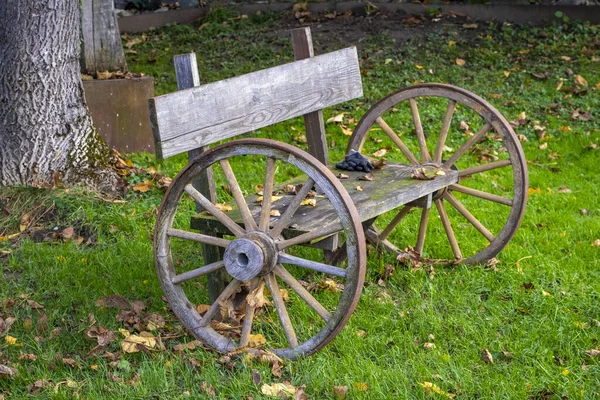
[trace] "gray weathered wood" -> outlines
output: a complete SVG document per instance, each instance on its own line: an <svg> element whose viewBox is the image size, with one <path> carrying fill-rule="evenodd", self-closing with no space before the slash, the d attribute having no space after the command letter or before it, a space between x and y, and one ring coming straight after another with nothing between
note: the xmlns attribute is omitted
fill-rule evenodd
<svg viewBox="0 0 600 400"><path fill-rule="evenodd" d="M83 0L81 9L82 33L82 53L81 57L82 65L82 71L87 74L94 75L98 72L105 71L126 71L127 69L116 17L114 10L114 5L112 0Z"/></svg>
<svg viewBox="0 0 600 400"><path fill-rule="evenodd" d="M309 153L311 154L325 165L329 165L329 159L323 115L322 110L318 110L304 115L305 126L308 149ZM314 57L314 52L313 48L311 32L309 27L292 30L292 41L294 52L295 60L301 60Z"/></svg>
<svg viewBox="0 0 600 400"><path fill-rule="evenodd" d="M359 213L361 221L365 221L375 217L448 186L458 181L458 172L453 170L446 170L444 176L438 176L432 180L416 180L411 178L412 167L389 163L384 169L372 171L375 177L374 181L363 181L357 179L365 172L345 171L349 178L340 180L350 195ZM284 226L295 226L294 230L284 228L283 233L286 238L292 237L304 232L322 231L324 235L331 233L332 229L328 224L336 219L336 211L326 199L316 198L316 207L301 206ZM201 212L192 218L192 228L213 230L224 233L228 232L217 220ZM288 207L295 208L294 203L298 200L297 195L286 195L272 204L271 209L279 211L282 215L279 220L271 222L274 226L283 218ZM256 201L257 195L252 193L246 200L255 219L259 214L262 207ZM242 220L235 204L231 204L234 209L226 214L239 225L242 225ZM287 183L304 183L306 177L299 177ZM329 167L336 174L339 170ZM358 185L362 189L357 191Z"/></svg>
<svg viewBox="0 0 600 400"><path fill-rule="evenodd" d="M150 108L157 155L164 158L228 138L362 96L362 88L356 48L352 47L323 55L263 70L233 78L157 97L150 100Z"/></svg>
<svg viewBox="0 0 600 400"><path fill-rule="evenodd" d="M200 82L196 56L195 52L186 54L174 56L174 61L178 90L182 90L200 86ZM214 180L212 167L209 167L198 175L192 183L193 187L212 203L217 203L216 189ZM210 301L214 301L225 288L226 270L220 270L208 274L207 278ZM209 265L223 259L224 249L208 244L202 244L202 251L205 264ZM209 149L208 145L200 148L189 149L188 156L189 162L193 159ZM204 209L198 201L196 201L196 211L200 213Z"/></svg>

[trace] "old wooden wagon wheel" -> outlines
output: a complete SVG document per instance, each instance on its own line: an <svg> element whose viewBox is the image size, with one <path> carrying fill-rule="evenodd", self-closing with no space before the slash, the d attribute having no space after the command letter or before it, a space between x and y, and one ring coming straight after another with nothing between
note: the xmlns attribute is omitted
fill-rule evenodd
<svg viewBox="0 0 600 400"><path fill-rule="evenodd" d="M365 270L365 244L358 214L348 194L332 173L310 155L290 145L263 139L244 139L223 144L204 153L185 167L173 181L163 200L157 219L154 242L156 267L164 294L172 310L189 331L204 343L221 352L228 352L242 347L253 346L257 333L267 341L263 345L281 357L292 358L313 353L331 341L347 322L355 308L363 286ZM292 216L303 209L302 202L314 187L318 188L317 207L330 203L337 211L337 220L324 222L321 231L306 232L283 238ZM234 200L231 213L222 211L192 186L195 177L212 165L215 173L221 172ZM345 268L335 267L310 259L323 252L298 246L331 234L340 230L348 243L348 260ZM237 162L242 157L246 167L253 158L253 166L264 171L262 204L245 200L243 193L245 181L238 179L245 172L239 170L237 179L232 168ZM185 215L193 205L195 199L214 220L226 228L227 235L202 234L176 227L189 222ZM304 175L303 185L276 218L271 216L276 198L268 195L277 189L276 168L283 175ZM199 301L206 301L206 289L201 280L206 274L222 269L226 271L230 281L217 300L200 311L197 307ZM197 251L202 243L224 248L223 260L204 266ZM309 292L299 278L316 281L323 280L342 290L335 294L326 290ZM266 285L272 306L264 306L263 289ZM239 222L234 222L234 214L241 218Z"/></svg>
<svg viewBox="0 0 600 400"><path fill-rule="evenodd" d="M427 165L448 169L459 169L460 182L433 194L431 198L440 218L433 218L427 199L403 206L377 219L380 226L367 233L369 240L389 249L403 250L412 245L417 253L428 257L456 259L466 263L482 262L493 258L512 238L522 219L526 203L528 182L526 160L517 137L507 120L492 106L480 97L460 88L443 84L422 84L396 91L374 105L361 119L351 137L347 150L356 149L366 155L384 157L389 161L404 163L417 167ZM409 238L416 230L416 238Z"/></svg>

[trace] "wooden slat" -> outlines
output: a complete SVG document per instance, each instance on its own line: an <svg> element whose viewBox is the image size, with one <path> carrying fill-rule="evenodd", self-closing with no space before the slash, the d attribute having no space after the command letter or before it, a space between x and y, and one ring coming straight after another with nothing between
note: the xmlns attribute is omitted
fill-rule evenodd
<svg viewBox="0 0 600 400"><path fill-rule="evenodd" d="M164 158L228 138L362 96L362 86L356 48L352 47L334 52L302 60L229 79L157 97L150 100L150 110L157 155Z"/></svg>
<svg viewBox="0 0 600 400"><path fill-rule="evenodd" d="M446 170L444 176L439 176L432 180L417 180L411 178L412 168L401 165L389 164L383 169L372 171L375 177L373 181L358 180L365 172L344 171L350 178L340 180L350 195L359 213L361 221L365 221L389 211L455 183L458 179L458 172L453 170ZM301 206L286 225L297 225L293 236L291 230L284 230L284 237L290 238L304 232L312 232L323 231L326 227L328 233L330 227L337 219L337 213L328 200L317 196L316 201L316 207L308 206ZM192 228L197 229L203 228L220 232L224 229L216 220L202 212L192 218ZM271 209L279 211L282 215L294 199L295 195L285 195L280 199L272 203ZM246 200L254 217L260 214L261 206L256 202L257 194L250 194ZM235 204L231 204L234 209L226 214L240 225L242 220ZM303 183L306 177L302 176L288 182L290 184ZM329 167L335 174L339 174L340 170ZM357 185L362 187L362 191L356 190Z"/></svg>

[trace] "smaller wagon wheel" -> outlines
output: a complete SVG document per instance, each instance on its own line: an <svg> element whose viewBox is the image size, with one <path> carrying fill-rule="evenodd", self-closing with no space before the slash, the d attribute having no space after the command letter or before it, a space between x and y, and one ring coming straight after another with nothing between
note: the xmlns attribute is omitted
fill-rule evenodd
<svg viewBox="0 0 600 400"><path fill-rule="evenodd" d="M244 139L226 143L207 151L187 165L173 181L164 198L157 218L154 241L156 269L164 294L172 310L188 330L202 342L223 353L246 347L264 346L279 356L292 359L315 352L332 340L345 325L355 308L363 286L366 262L364 237L356 209L348 194L332 173L310 155L292 146L275 141L259 139ZM302 212L302 202L315 186L320 190L316 198L316 207L333 207L337 213L337 219L325 224L321 230L305 232L295 237L282 237L293 216ZM349 244L346 268L335 267L313 260L323 252L298 246L303 243L314 241L340 230ZM212 203L191 185L195 178L211 165L215 176L220 172L234 200L231 213ZM189 231L189 218L194 208L194 199L229 233L215 236ZM304 183L295 196L288 196L283 209L277 198L269 196L277 186L276 169L279 175L297 176L300 172ZM225 289L214 303L201 307L197 305L208 298L205 280L207 274L225 270L229 280ZM242 192L250 190L248 180L262 169L260 181L264 183L262 203L246 201ZM198 251L203 243L224 249L222 260L204 266ZM317 288L322 282L331 290L312 290L303 280L312 280ZM237 178L233 170L242 158L245 168L238 168ZM237 211L241 221L234 222L233 216ZM272 217L276 205L282 210ZM265 297L264 288L270 293Z"/></svg>
<svg viewBox="0 0 600 400"><path fill-rule="evenodd" d="M480 97L460 88L444 84L422 84L396 91L374 105L361 119L351 137L347 152L354 149L372 157L381 155L384 148L387 161L407 164L417 167L427 165L459 171L459 182L433 194L431 208L418 203L406 205L380 217L377 222L380 228L374 227L366 234L371 243L397 251L413 248L418 254L432 258L453 259L466 263L484 262L492 258L504 248L519 226L525 209L528 183L526 160L517 137L507 120L492 106ZM435 207L439 218L434 217L430 209Z"/></svg>

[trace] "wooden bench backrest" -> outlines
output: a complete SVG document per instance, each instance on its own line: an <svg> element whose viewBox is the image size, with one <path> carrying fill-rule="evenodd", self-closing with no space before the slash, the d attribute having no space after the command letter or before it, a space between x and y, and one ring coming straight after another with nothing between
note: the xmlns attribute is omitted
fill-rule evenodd
<svg viewBox="0 0 600 400"><path fill-rule="evenodd" d="M362 86L356 47L345 49L224 80L179 91L150 99L150 111L157 156L163 158L203 147L210 144L299 116L316 112L326 107L334 105L362 96Z"/></svg>

